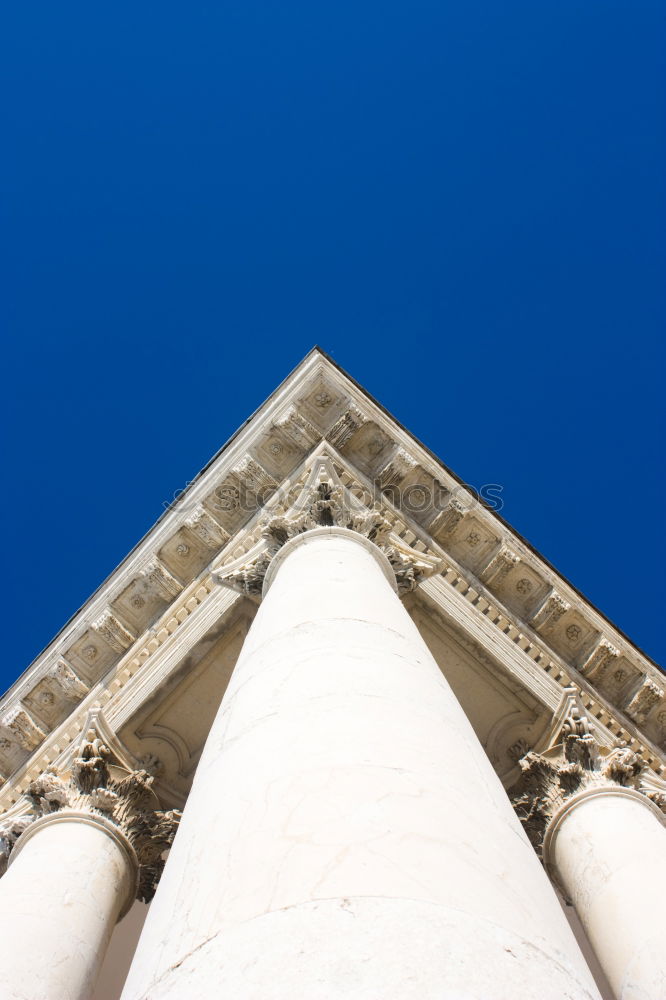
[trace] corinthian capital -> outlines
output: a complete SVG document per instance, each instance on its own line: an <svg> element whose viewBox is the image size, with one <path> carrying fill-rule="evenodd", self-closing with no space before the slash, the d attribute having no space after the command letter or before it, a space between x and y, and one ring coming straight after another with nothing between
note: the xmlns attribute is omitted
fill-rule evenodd
<svg viewBox="0 0 666 1000"><path fill-rule="evenodd" d="M30 784L26 794L24 811L0 821L0 858L6 862L20 836L35 820L65 810L102 817L113 824L131 846L138 862L137 898L145 902L152 900L164 864L163 855L173 841L181 815L179 811L163 811L157 808L159 803L152 789L153 777L144 770L128 771L112 764L110 751L93 729L89 730L68 768L60 772L49 768Z"/></svg>
<svg viewBox="0 0 666 1000"><path fill-rule="evenodd" d="M394 571L399 591L406 592L414 589L420 582L439 568L439 561L427 553L408 546L394 532L391 524L379 509L367 507L344 487L329 456L321 455L316 460L308 480L297 499L289 508L276 503L258 524L259 541L241 557L215 569L213 575L217 582L250 596L261 595L264 577L272 559L287 541L306 531L321 527L340 527L359 533L375 544L386 554Z"/></svg>
<svg viewBox="0 0 666 1000"><path fill-rule="evenodd" d="M543 753L528 752L519 762L522 774L514 788L511 801L535 850L541 855L545 834L552 817L573 796L588 789L613 785L631 788L640 791L658 805L658 795L649 794L655 790L643 780L643 765L638 755L626 746L618 746L605 756L601 756L593 736L586 730L585 719L572 719L563 729L562 744Z"/></svg>

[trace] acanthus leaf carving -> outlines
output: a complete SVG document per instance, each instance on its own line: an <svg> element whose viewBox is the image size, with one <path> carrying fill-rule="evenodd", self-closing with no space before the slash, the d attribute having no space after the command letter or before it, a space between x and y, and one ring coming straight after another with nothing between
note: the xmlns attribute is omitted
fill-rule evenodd
<svg viewBox="0 0 666 1000"><path fill-rule="evenodd" d="M469 508L455 497L451 497L448 503L435 519L431 527L431 531L436 535L452 535L455 530L464 517L469 513Z"/></svg>
<svg viewBox="0 0 666 1000"><path fill-rule="evenodd" d="M642 763L637 754L627 747L617 747L605 758L601 762L600 770L603 775L618 784L624 786L630 785L635 778L639 776L642 770Z"/></svg>
<svg viewBox="0 0 666 1000"><path fill-rule="evenodd" d="M275 426L287 436L299 450L308 450L321 439L321 434L292 404L282 416L275 421Z"/></svg>
<svg viewBox="0 0 666 1000"><path fill-rule="evenodd" d="M110 821L132 846L138 862L138 877L137 898L145 902L152 900L164 863L164 854L173 841L181 816L178 810L164 811L157 808L158 802L152 789L153 777L144 770L128 771L113 764L110 750L94 730L88 730L68 768L61 773L49 768L29 784L25 795L23 811L0 821L0 874L4 868L14 846L21 835L35 820L66 809L85 814L100 815Z"/></svg>
<svg viewBox="0 0 666 1000"><path fill-rule="evenodd" d="M511 570L521 562L521 557L506 545L502 545L499 549L493 556L488 564L480 575L481 580L487 584L491 584L495 587L499 586Z"/></svg>
<svg viewBox="0 0 666 1000"><path fill-rule="evenodd" d="M229 533L224 530L202 505L198 505L191 515L185 521L185 525L206 547L211 549L220 548L229 540Z"/></svg>
<svg viewBox="0 0 666 1000"><path fill-rule="evenodd" d="M338 420L328 432L326 436L327 440L338 450L342 450L351 438L362 425L366 422L366 418L359 408L352 404L349 408Z"/></svg>
<svg viewBox="0 0 666 1000"><path fill-rule="evenodd" d="M261 495L274 490L277 484L273 477L255 460L249 456L245 456L231 471L245 490Z"/></svg>
<svg viewBox="0 0 666 1000"><path fill-rule="evenodd" d="M571 606L562 596L553 590L546 598L541 606L534 615L531 620L532 626L538 631L551 631L563 615L570 610Z"/></svg>
<svg viewBox="0 0 666 1000"><path fill-rule="evenodd" d="M141 576L160 598L168 603L182 591L182 585L171 575L159 559L153 559L142 571Z"/></svg>
<svg viewBox="0 0 666 1000"><path fill-rule="evenodd" d="M32 751L45 739L45 734L25 708L21 706L16 706L0 719L0 727L7 731L9 741L14 743L23 750Z"/></svg>
<svg viewBox="0 0 666 1000"><path fill-rule="evenodd" d="M416 467L416 461L402 448L398 448L388 462L379 472L376 480L380 490L389 490L396 487L405 477L410 472Z"/></svg>
<svg viewBox="0 0 666 1000"><path fill-rule="evenodd" d="M93 630L117 653L122 653L133 644L136 638L121 622L107 609L98 619L92 623Z"/></svg>
<svg viewBox="0 0 666 1000"><path fill-rule="evenodd" d="M617 662L620 656L620 651L611 643L606 639L602 637L592 651L581 667L581 673L596 683L602 676L607 673L611 665Z"/></svg>
<svg viewBox="0 0 666 1000"><path fill-rule="evenodd" d="M214 575L219 582L249 597L257 597L261 595L264 577L272 558L267 552L263 552L254 558L237 566L234 564L233 568L222 567Z"/></svg>
<svg viewBox="0 0 666 1000"><path fill-rule="evenodd" d="M62 691L65 698L73 701L77 701L83 698L88 693L89 688L74 669L65 660L60 660L56 664L49 672L49 676L57 683Z"/></svg>
<svg viewBox="0 0 666 1000"><path fill-rule="evenodd" d="M627 745L619 745L603 756L591 731L590 721L581 710L577 699L570 697L569 702L570 711L560 728L560 743L543 752L530 751L519 760L521 776L513 789L511 797L512 804L535 850L541 855L546 831L552 818L569 798L589 788L608 786L630 787L641 792L666 811L666 793L661 801L660 787L644 783L646 770L639 756Z"/></svg>
<svg viewBox="0 0 666 1000"><path fill-rule="evenodd" d="M664 691L653 681L646 677L626 708L627 714L639 725L644 724L653 708L664 698Z"/></svg>
<svg viewBox="0 0 666 1000"><path fill-rule="evenodd" d="M261 594L264 576L273 557L290 538L317 527L340 527L359 533L377 545L386 555L394 571L399 592L407 592L414 589L422 579L436 571L440 564L436 558L406 545L393 531L392 525L377 507L367 508L342 485L330 457L323 455L316 460L309 478L294 503L287 507L284 502L277 502L259 521L257 530L260 540L241 557L213 570L213 576L220 583L254 598Z"/></svg>
<svg viewBox="0 0 666 1000"><path fill-rule="evenodd" d="M9 856L17 840L27 827L33 822L35 817L30 814L22 814L10 817L4 820L0 819L0 877L6 869Z"/></svg>

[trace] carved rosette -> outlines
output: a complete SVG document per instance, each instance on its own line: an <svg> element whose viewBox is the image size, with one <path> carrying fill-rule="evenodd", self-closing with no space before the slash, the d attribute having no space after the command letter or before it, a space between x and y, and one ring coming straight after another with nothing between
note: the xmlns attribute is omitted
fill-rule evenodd
<svg viewBox="0 0 666 1000"><path fill-rule="evenodd" d="M660 787L661 783L644 773L644 766L638 755L626 746L615 747L607 756L602 757L585 717L576 713L564 723L561 744L544 753L528 752L519 762L522 774L512 792L512 804L535 850L541 856L546 832L552 818L570 798L588 789L617 786L631 788L644 794L657 806L666 812L666 793Z"/></svg>
<svg viewBox="0 0 666 1000"><path fill-rule="evenodd" d="M415 589L421 581L439 569L439 562L436 558L411 548L394 533L392 526L379 509L366 507L353 497L340 481L330 459L322 456L296 502L290 508L277 504L258 523L259 542L240 559L217 568L213 574L218 582L249 596L257 597L261 595L264 577L272 559L287 541L301 533L320 527L341 527L357 532L376 544L386 555L393 569L399 592L406 593Z"/></svg>
<svg viewBox="0 0 666 1000"><path fill-rule="evenodd" d="M164 864L164 856L173 841L181 816L179 810L167 811L155 810L156 798L152 788L153 777L144 770L126 771L110 764L110 750L90 729L71 763L68 777L50 769L44 772L28 786L26 797L28 811L0 823L0 874L4 868L14 846L23 832L36 820L64 809L102 817L113 824L132 846L138 862L137 898L148 903L154 895Z"/></svg>

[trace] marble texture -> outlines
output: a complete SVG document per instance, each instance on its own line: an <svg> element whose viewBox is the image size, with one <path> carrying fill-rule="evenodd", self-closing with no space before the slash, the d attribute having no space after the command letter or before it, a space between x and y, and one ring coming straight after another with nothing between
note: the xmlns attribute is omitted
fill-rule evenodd
<svg viewBox="0 0 666 1000"><path fill-rule="evenodd" d="M663 1000L666 995L666 951L664 947L666 928L666 832L662 813L642 795L632 790L609 788L572 800L553 821L544 849L546 859L574 906L617 1000Z"/></svg>
<svg viewBox="0 0 666 1000"><path fill-rule="evenodd" d="M226 996L242 1000L290 997L419 998L542 1000L598 998L598 993L552 889L469 722L392 587L386 559L372 543L348 530L319 528L290 541L273 560L262 605L248 635L198 767L184 816L144 929L123 994L123 1000Z"/></svg>
<svg viewBox="0 0 666 1000"><path fill-rule="evenodd" d="M110 729L130 753L124 766L137 766L130 759L159 758L162 768L155 787L165 808L180 807L190 788L191 774L182 761L197 754L206 737L210 717L202 711L200 728L194 730L183 698L184 733L167 719L168 733L142 735L146 715L158 716L160 699L170 699L177 673L189 674L189 657L197 657L208 626L218 625L224 610L205 568L247 549L256 510L252 497L275 488L286 495L304 477L320 448L332 452L343 479L368 506L377 505L385 515L399 510L402 538L417 538L447 560L443 573L419 586L420 595L440 605L445 618L453 616L463 639L478 643L480 664L492 659L488 675L506 674L515 693L516 710L535 700L549 711L556 710L563 689L575 678L600 735L600 744L610 746L617 737L631 745L656 775L666 776L666 708L664 675L534 551L359 386L318 349L313 350L198 475L81 608L0 701L0 813L10 811L37 773L67 758L93 707L102 705ZM213 702L225 689L222 681L214 689L205 683L197 697ZM533 741L522 732L491 750L501 756L521 737ZM566 604L571 609L558 618L549 612Z"/></svg>
<svg viewBox="0 0 666 1000"><path fill-rule="evenodd" d="M371 507L392 523L401 542L435 555L442 570L419 584L405 602L507 790L518 780L520 755L554 746L571 686L600 751L627 744L641 761L635 785L666 808L666 716L663 673L413 437L323 354L315 350L246 422L0 700L0 828L12 828L10 841L0 832L0 871L26 807L30 786L46 769L67 767L80 736L95 722L121 768L150 770L163 809L183 806L215 713L223 696L260 590L248 597L217 586L213 573L249 552L261 537L262 521L250 497L259 490L262 506L275 485L280 499L295 496L323 454L328 455L339 478L370 514ZM295 661L292 688L288 656L306 647L286 643L285 660L267 668L284 687L271 702L244 700L237 683L246 673L249 693L263 683L245 658L219 721L211 753L231 754L219 769L208 761L207 795L223 797L212 809L195 798L192 807L233 873L232 879L203 848L206 872L197 876L204 907L184 936L182 976L197 955L239 939L285 914L316 904L323 934L322 889L339 890L332 877L337 866L341 892L385 882L386 911L399 888L444 906L437 850L419 864L420 838L428 846L432 832L425 806L415 805L415 830L397 812L400 793L406 808L421 796L432 802L432 818L456 832L487 822L488 800L475 811L464 799L479 792L476 749L464 767L449 744L456 728L431 687L394 684L395 699L405 697L406 713L392 711L390 686L396 677L397 646L377 665L369 654L372 614L362 628L371 595L364 592L338 635L327 618L328 582L313 568L307 579L309 619L300 624L323 638L307 670ZM501 860L473 834L456 849L491 866L490 881L503 878ZM466 899L464 871L449 878L455 914L491 906ZM431 743L421 754L416 731L428 712L453 728L445 737L423 729ZM510 904L501 920L515 921L514 856L508 854ZM297 834L283 812L313 780L312 798L292 810ZM362 841L374 811L385 828L381 839ZM311 869L293 880L289 844ZM248 803L248 820L229 803L237 787ZM41 915L34 931L19 908L31 954ZM628 896L627 914L641 911L636 885ZM330 727L316 718L325 704L337 715ZM208 892L219 894L230 915L220 917ZM385 854L387 873L379 870L379 856L366 863L364 851ZM418 652L409 675L420 684L422 662ZM223 738L226 723L247 754ZM255 865L276 895L255 884ZM438 810L438 788L447 780L445 808ZM287 771L259 758L276 752ZM235 695L248 727L232 716ZM125 934L125 959L128 966L134 939ZM534 923L535 935L543 935L547 914ZM292 761L288 744L291 737L301 745ZM652 913L652 879L643 882ZM248 837L247 857L233 840ZM394 609L397 633L403 633L401 612ZM274 819L284 825L262 838ZM359 827L361 843L345 843ZM459 781L452 770L462 766L467 779ZM250 780L265 804L251 798ZM316 795L323 811L320 824L315 813ZM405 852L390 840L405 836ZM410 890L415 873L425 884ZM310 779L309 761L322 777ZM385 751L387 775L379 781ZM526 879L537 878L526 861ZM0 927L13 920L0 912ZM284 790L286 805L273 801ZM307 730L304 710L314 718ZM246 881L238 875L247 860ZM471 873L470 895L478 893ZM505 988L500 976L492 990Z"/></svg>
<svg viewBox="0 0 666 1000"><path fill-rule="evenodd" d="M89 1000L112 932L119 916L132 900L135 890L136 871L117 837L85 818L58 816L37 822L29 829L24 846L18 841L7 871L0 881L0 912L2 916L0 939L0 997L10 1000Z"/></svg>

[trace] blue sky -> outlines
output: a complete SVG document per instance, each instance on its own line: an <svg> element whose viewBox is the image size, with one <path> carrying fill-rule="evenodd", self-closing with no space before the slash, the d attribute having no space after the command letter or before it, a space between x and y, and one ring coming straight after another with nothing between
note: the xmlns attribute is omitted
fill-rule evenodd
<svg viewBox="0 0 666 1000"><path fill-rule="evenodd" d="M186 482L316 342L321 345L468 483L502 483L505 517L648 653L663 661L662 403L663 385L665 174L663 3L563 0L556 2L268 3L16 4L4 8L0 60L3 154L0 163L2 254L5 618L2 687L17 676L159 516L164 501Z"/></svg>

